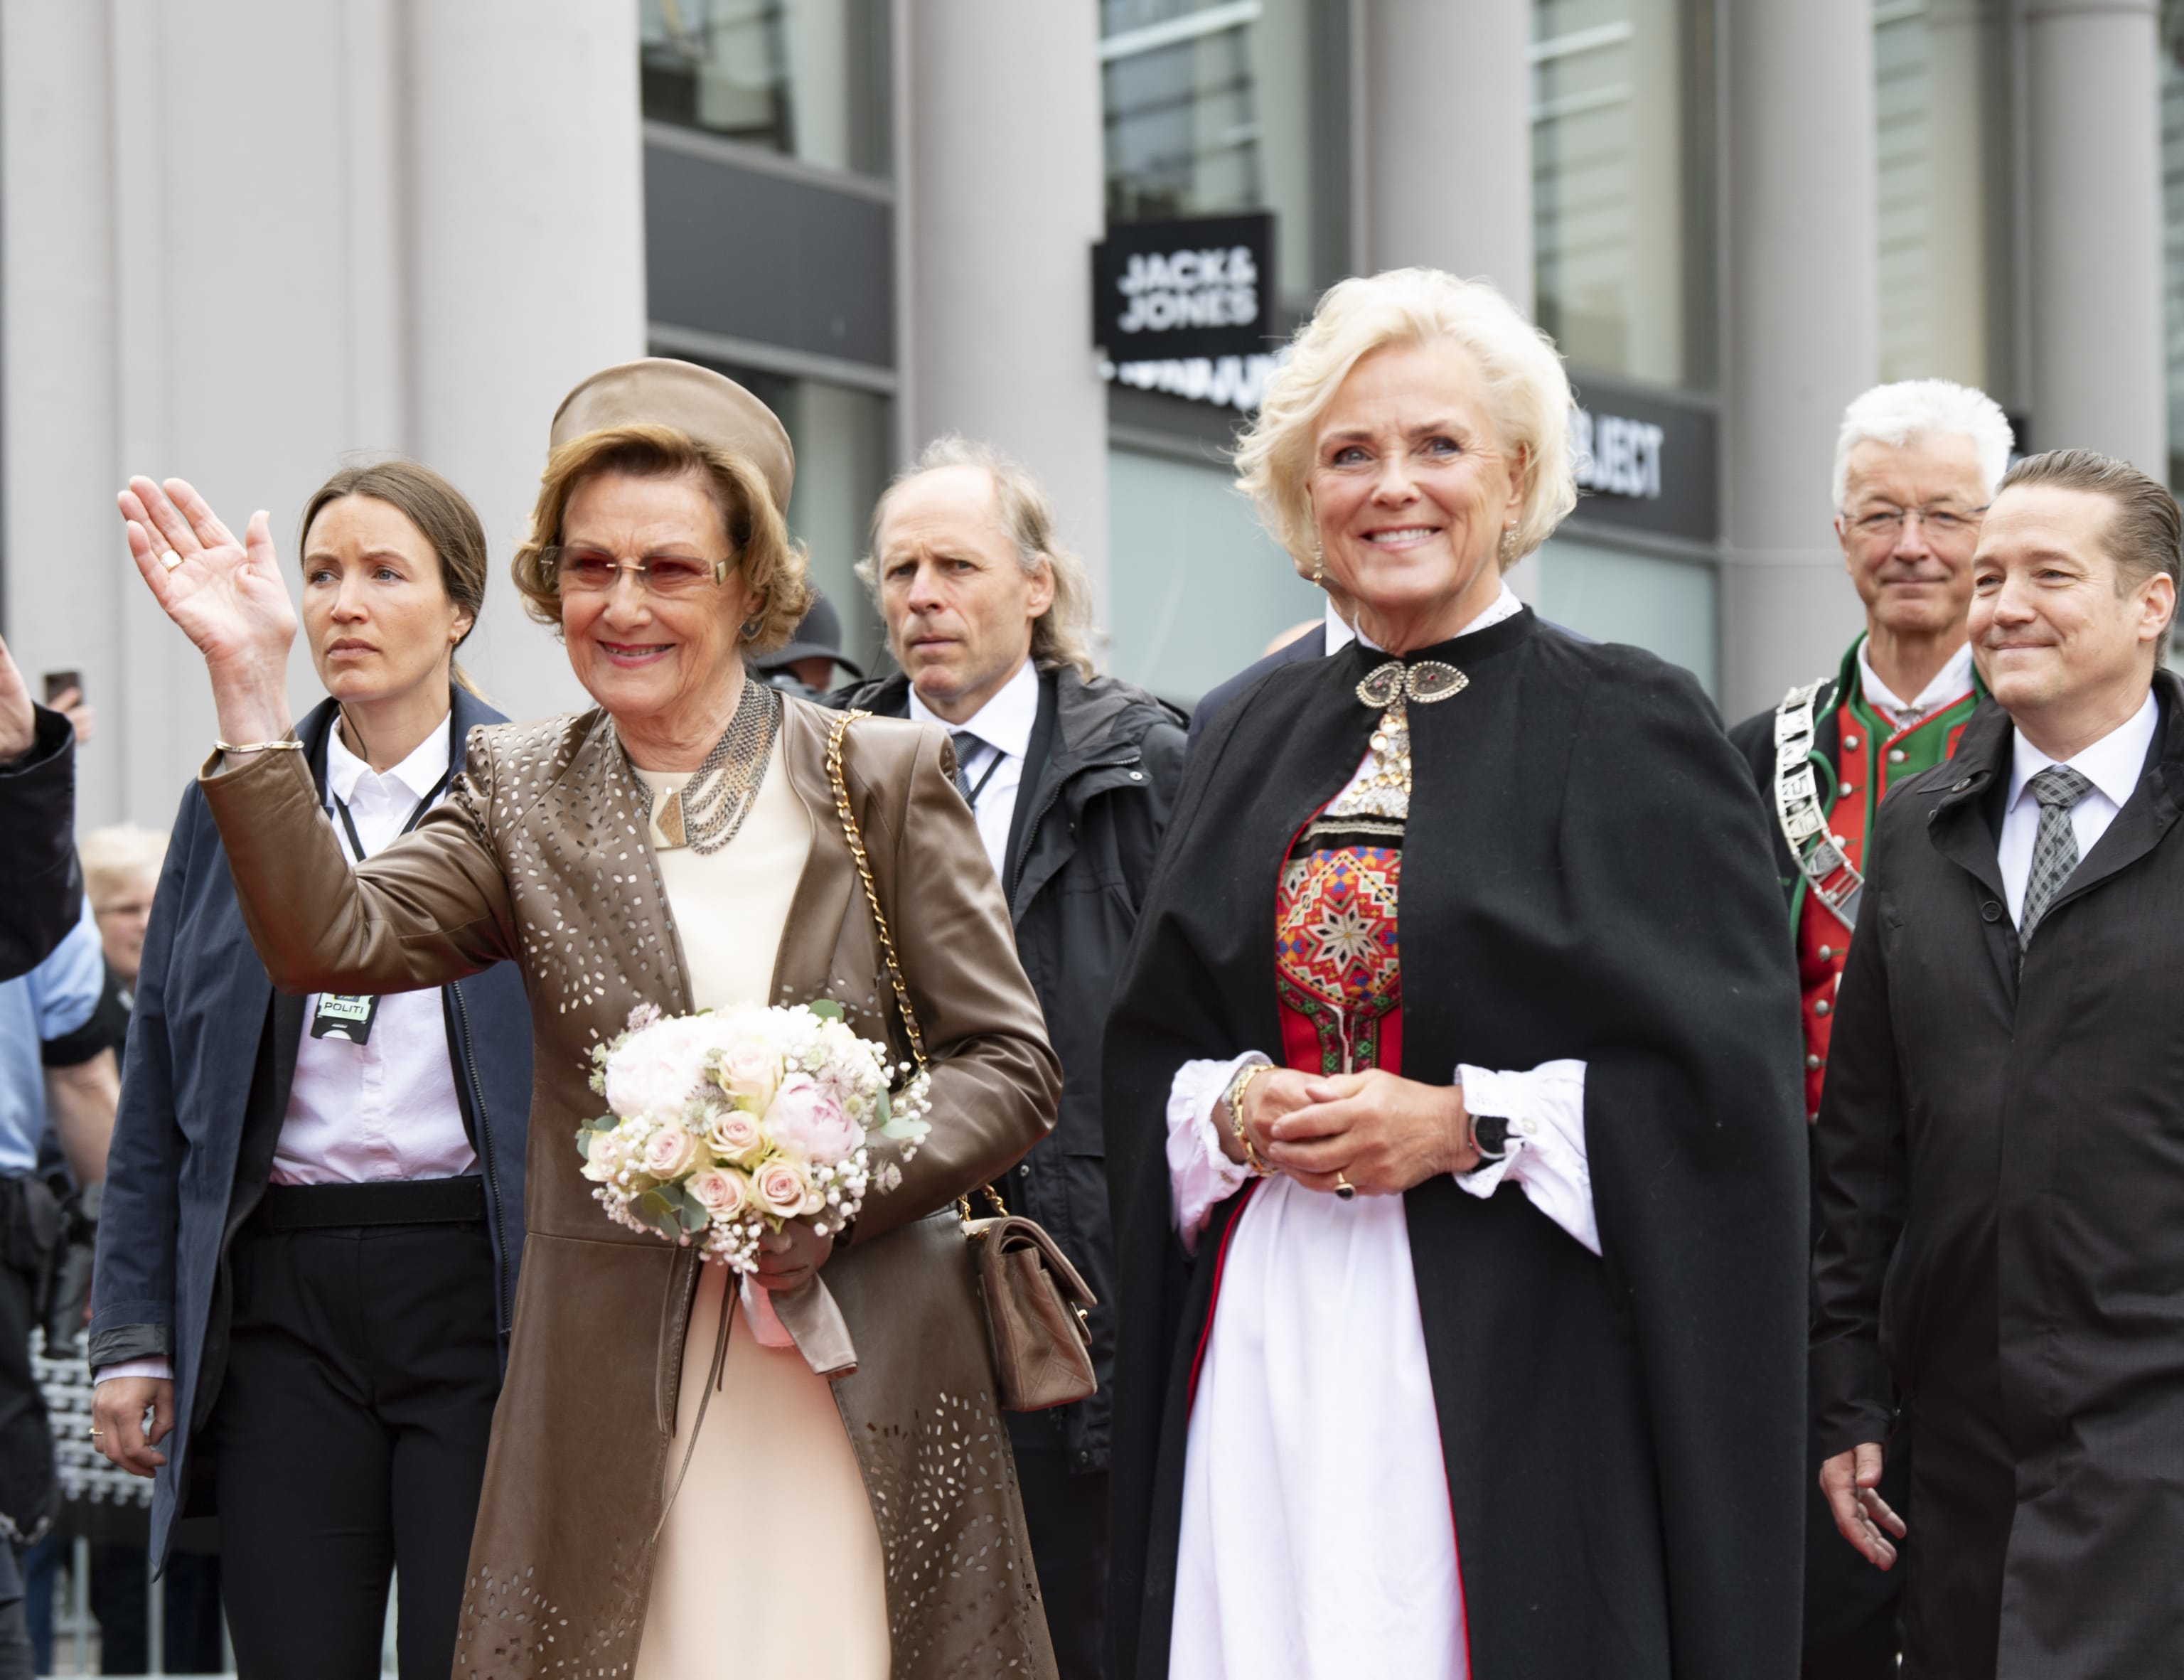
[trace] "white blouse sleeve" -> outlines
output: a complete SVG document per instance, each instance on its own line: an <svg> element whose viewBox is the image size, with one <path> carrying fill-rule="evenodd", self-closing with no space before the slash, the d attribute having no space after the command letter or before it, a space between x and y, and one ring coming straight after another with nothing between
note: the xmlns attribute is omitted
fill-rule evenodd
<svg viewBox="0 0 2184 1680"><path fill-rule="evenodd" d="M1484 1199L1506 1181L1518 1185L1536 1208L1596 1256L1601 1252L1584 1128L1585 1062L1567 1058L1547 1063L1527 1072L1496 1071L1464 1065L1457 1073L1469 1113L1508 1121L1507 1153L1456 1178L1462 1188Z"/></svg>
<svg viewBox="0 0 2184 1680"><path fill-rule="evenodd" d="M1167 1154L1170 1174L1172 1213L1176 1231L1187 1252L1193 1252L1214 1207L1234 1195L1251 1175L1247 1168L1226 1158L1212 1118L1230 1083L1243 1068L1256 1063L1270 1063L1270 1058L1254 1050L1227 1062L1194 1060L1183 1063L1174 1076L1168 1101Z"/></svg>
<svg viewBox="0 0 2184 1680"><path fill-rule="evenodd" d="M173 1380L173 1369L166 1356L153 1355L139 1359L118 1362L99 1367L94 1376L94 1387L107 1381L127 1377L147 1377L168 1381Z"/></svg>

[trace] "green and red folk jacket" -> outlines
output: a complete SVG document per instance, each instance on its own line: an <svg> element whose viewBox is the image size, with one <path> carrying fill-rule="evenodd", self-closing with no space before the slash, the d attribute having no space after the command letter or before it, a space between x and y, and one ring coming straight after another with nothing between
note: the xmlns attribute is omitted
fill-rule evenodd
<svg viewBox="0 0 2184 1680"><path fill-rule="evenodd" d="M1858 657L1863 637L1848 650L1831 686L1815 706L1816 727L1808 762L1813 767L1829 832L1850 870L1862 871L1865 849L1880 802L1891 788L1948 758L1985 691L1975 671L1968 691L1908 728L1899 728L1864 700ZM1806 1096L1808 1119L1818 1114L1836 992L1852 929L1802 872L1792 890L1791 911L1797 953L1806 1052ZM1836 885L1845 877L1840 870L1821 885Z"/></svg>

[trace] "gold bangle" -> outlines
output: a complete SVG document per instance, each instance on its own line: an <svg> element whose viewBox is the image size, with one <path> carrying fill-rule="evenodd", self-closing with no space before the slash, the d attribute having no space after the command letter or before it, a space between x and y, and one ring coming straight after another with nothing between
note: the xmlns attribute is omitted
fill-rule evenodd
<svg viewBox="0 0 2184 1680"><path fill-rule="evenodd" d="M304 744L296 739L289 738L262 742L237 745L220 740L215 740L215 750L226 755L243 755L268 751L304 751Z"/></svg>
<svg viewBox="0 0 2184 1680"><path fill-rule="evenodd" d="M1252 1081L1259 1075L1273 1070L1270 1063L1253 1063L1237 1076L1230 1087L1228 1098L1234 1134L1244 1154L1245 1166L1257 1176L1272 1176L1274 1170L1263 1158L1247 1130L1245 1121L1245 1102Z"/></svg>

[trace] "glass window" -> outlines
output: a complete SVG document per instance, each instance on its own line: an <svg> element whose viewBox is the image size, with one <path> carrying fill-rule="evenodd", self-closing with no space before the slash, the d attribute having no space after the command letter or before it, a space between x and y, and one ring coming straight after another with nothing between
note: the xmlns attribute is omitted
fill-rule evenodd
<svg viewBox="0 0 2184 1680"><path fill-rule="evenodd" d="M1349 271L1348 10L1346 0L1100 0L1108 218L1117 222L1266 209L1276 214L1278 286L1283 296L1300 309Z"/></svg>
<svg viewBox="0 0 2184 1680"><path fill-rule="evenodd" d="M1289 556L1266 535L1227 470L1134 450L1115 449L1109 455L1111 582L1113 622L1111 656L1103 663L1112 673L1168 698L1189 703L1260 658L1271 638L1286 628L1320 617L1324 597L1295 573Z"/></svg>
<svg viewBox="0 0 2184 1680"><path fill-rule="evenodd" d="M893 471L892 407L889 399L870 392L737 366L713 364L764 401L781 419L794 449L796 473L787 521L792 535L807 545L811 580L836 607L844 625L844 651L872 673L882 661L885 635L878 614L853 568L864 552L871 514Z"/></svg>
<svg viewBox="0 0 2184 1680"><path fill-rule="evenodd" d="M1713 10L1703 0L1533 0L1533 120L1537 319L1574 364L1664 384L1708 389L1714 382Z"/></svg>
<svg viewBox="0 0 2184 1680"><path fill-rule="evenodd" d="M1719 578L1713 565L1616 549L1560 534L1544 545L1535 562L1539 567L1535 606L1541 617L1596 639L1641 646L1691 672L1710 696L1719 697Z"/></svg>
<svg viewBox="0 0 2184 1680"><path fill-rule="evenodd" d="M1884 0L1874 8L1881 378L1886 380L1940 376L1976 386L2014 407L2014 276L2008 137L2009 31L2005 9L1996 2L1933 8L1925 0Z"/></svg>
<svg viewBox="0 0 2184 1680"><path fill-rule="evenodd" d="M699 129L791 156L819 167L884 177L891 171L889 0L640 0L642 104L646 117Z"/></svg>

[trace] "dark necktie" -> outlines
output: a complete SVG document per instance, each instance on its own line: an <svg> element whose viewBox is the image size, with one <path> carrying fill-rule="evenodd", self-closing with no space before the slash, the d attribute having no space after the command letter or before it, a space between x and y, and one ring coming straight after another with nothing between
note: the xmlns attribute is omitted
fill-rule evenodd
<svg viewBox="0 0 2184 1680"><path fill-rule="evenodd" d="M2092 788L2085 774L2064 766L2052 766L2034 774L2028 784L2039 806L2038 824L2019 925L2020 954L2045 913L2063 889L2081 859L2070 812Z"/></svg>
<svg viewBox="0 0 2184 1680"><path fill-rule="evenodd" d="M956 760L956 781L959 790L967 802L972 797L972 786L968 772L969 761L986 745L982 739L968 729L952 731L951 737Z"/></svg>

